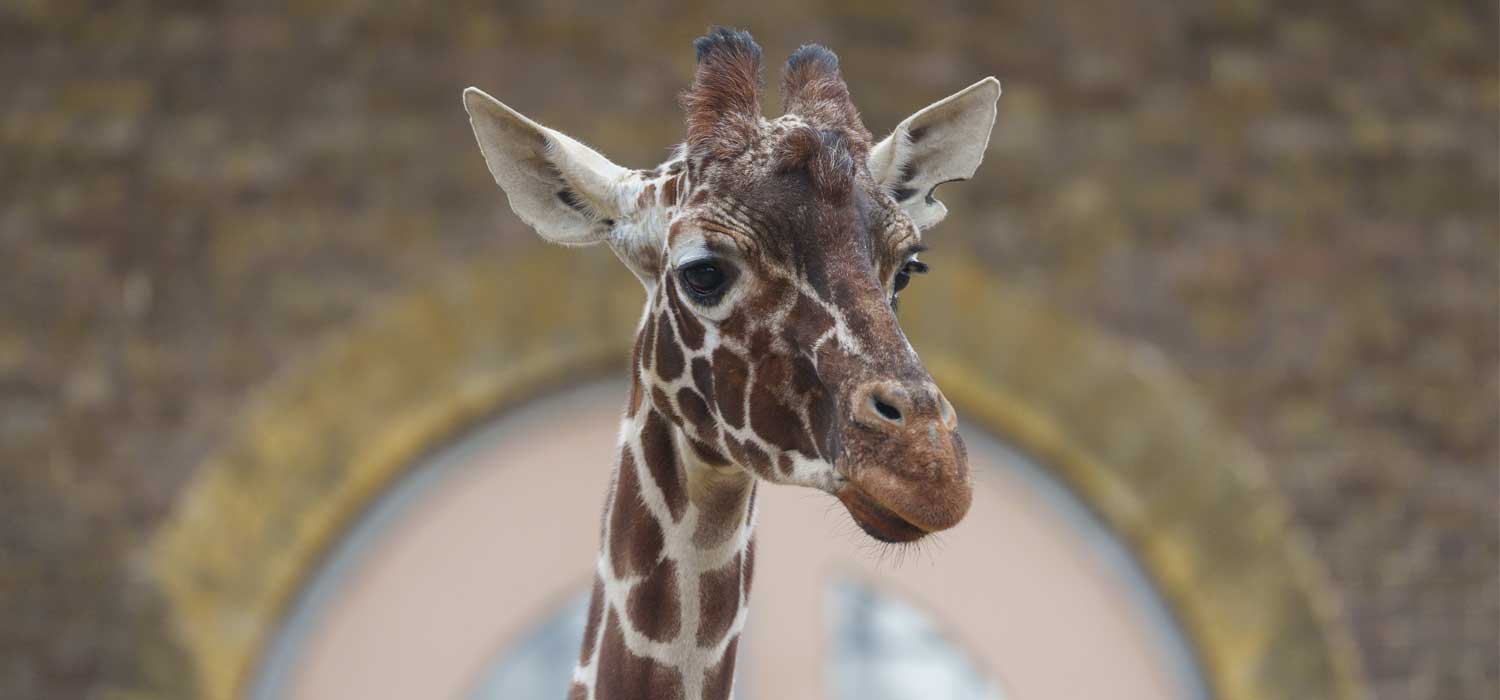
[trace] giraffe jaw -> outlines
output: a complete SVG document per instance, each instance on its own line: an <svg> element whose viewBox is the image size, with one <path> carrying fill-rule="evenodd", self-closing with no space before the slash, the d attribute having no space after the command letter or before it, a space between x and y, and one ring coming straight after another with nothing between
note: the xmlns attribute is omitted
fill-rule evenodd
<svg viewBox="0 0 1500 700"><path fill-rule="evenodd" d="M862 490L851 482L847 482L834 494L844 505L857 525L867 534L879 541L889 543L905 543L915 541L925 536L928 532L888 509L877 503Z"/></svg>

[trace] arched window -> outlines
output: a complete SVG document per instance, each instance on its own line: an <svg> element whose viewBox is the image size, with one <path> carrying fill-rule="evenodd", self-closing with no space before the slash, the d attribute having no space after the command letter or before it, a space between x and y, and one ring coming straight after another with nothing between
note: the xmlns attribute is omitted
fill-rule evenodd
<svg viewBox="0 0 1500 700"><path fill-rule="evenodd" d="M226 444L212 453L159 535L149 571L165 604L164 634L194 665L181 682L203 700L249 697L481 697L529 675L547 681L569 667L579 596L587 588L624 386L578 383L620 376L640 301L614 259L536 248L507 261L481 261L394 300L263 391ZM934 642L921 652L935 662L911 672L966 679L1003 698L1099 697L1354 698L1363 694L1348 630L1256 458L1154 354L1055 314L955 258L903 308L903 325L963 418L976 476L976 500L965 522L922 553L881 557L818 493L763 486L755 586L737 674L741 699L895 692L900 683L851 672L864 686L850 692L843 668L890 668L876 621L901 609ZM533 299L511 293L567 276L570 294ZM143 645L139 664L158 658ZM867 643L846 645L854 629Z"/></svg>
<svg viewBox="0 0 1500 700"><path fill-rule="evenodd" d="M829 510L826 495L762 484L752 613L741 649L737 697L909 700L926 697L1001 700L1007 687L1018 697L1206 698L1184 639L1141 573L1104 528L1039 466L972 426L966 426L977 495L968 520L922 550L889 552L852 530L841 510ZM508 412L418 465L365 516L321 567L274 644L255 689L263 698L563 697L579 644L603 497L611 464L623 384L608 382L565 391Z"/></svg>

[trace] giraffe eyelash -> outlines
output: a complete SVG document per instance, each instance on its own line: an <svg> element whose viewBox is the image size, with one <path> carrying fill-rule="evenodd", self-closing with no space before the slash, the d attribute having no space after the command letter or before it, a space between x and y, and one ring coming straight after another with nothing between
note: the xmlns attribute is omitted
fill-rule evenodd
<svg viewBox="0 0 1500 700"><path fill-rule="evenodd" d="M898 269L893 283L894 289L891 296L890 303L893 311L898 309L899 294L909 283L912 274L925 274L930 270L930 266L915 259L909 259Z"/></svg>

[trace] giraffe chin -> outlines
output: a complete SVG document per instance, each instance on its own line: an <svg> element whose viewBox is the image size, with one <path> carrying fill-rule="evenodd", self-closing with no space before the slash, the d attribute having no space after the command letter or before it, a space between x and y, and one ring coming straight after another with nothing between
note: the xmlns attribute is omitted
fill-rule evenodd
<svg viewBox="0 0 1500 700"><path fill-rule="evenodd" d="M860 489L851 483L846 483L835 495L843 503L857 525L867 534L878 541L889 543L904 543L916 541L929 533L877 503Z"/></svg>

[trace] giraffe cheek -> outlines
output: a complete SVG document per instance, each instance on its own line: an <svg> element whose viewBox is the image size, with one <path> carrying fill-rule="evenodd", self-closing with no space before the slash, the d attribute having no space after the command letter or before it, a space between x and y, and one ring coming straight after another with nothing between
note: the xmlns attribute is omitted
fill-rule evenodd
<svg viewBox="0 0 1500 700"><path fill-rule="evenodd" d="M678 345L667 313L663 313L658 316L656 335L656 358L657 372L665 381L672 381L682 374L684 367L684 358L682 350Z"/></svg>
<svg viewBox="0 0 1500 700"><path fill-rule="evenodd" d="M672 403L672 401L664 391L659 387L653 386L650 391L652 403L657 413L667 418L672 425L682 425L682 420Z"/></svg>
<svg viewBox="0 0 1500 700"><path fill-rule="evenodd" d="M707 360L701 357L692 359L691 370L695 388L708 404L715 404L715 394L712 370Z"/></svg>
<svg viewBox="0 0 1500 700"><path fill-rule="evenodd" d="M670 298L673 313L676 319L683 343L688 349L696 351L703 346L705 330L702 324L691 310L687 309L674 293Z"/></svg>
<svg viewBox="0 0 1500 700"><path fill-rule="evenodd" d="M753 472L761 477L769 480L774 478L770 457L753 442L739 440L731 435L725 434L724 443L739 464L748 468Z"/></svg>
<svg viewBox="0 0 1500 700"><path fill-rule="evenodd" d="M714 427L708 405L700 395L692 389L684 387L677 392L676 398L684 416L688 422L692 424L700 436L706 436Z"/></svg>
<svg viewBox="0 0 1500 700"><path fill-rule="evenodd" d="M716 402L721 416L727 425L737 429L744 425L744 407L745 393L748 376L748 365L738 356L721 346L713 353L713 380Z"/></svg>
<svg viewBox="0 0 1500 700"><path fill-rule="evenodd" d="M816 450L810 444L799 416L766 388L763 383L757 382L752 389L750 404L751 409L750 424L755 433L773 446L785 451L798 451L808 456L812 456Z"/></svg>

